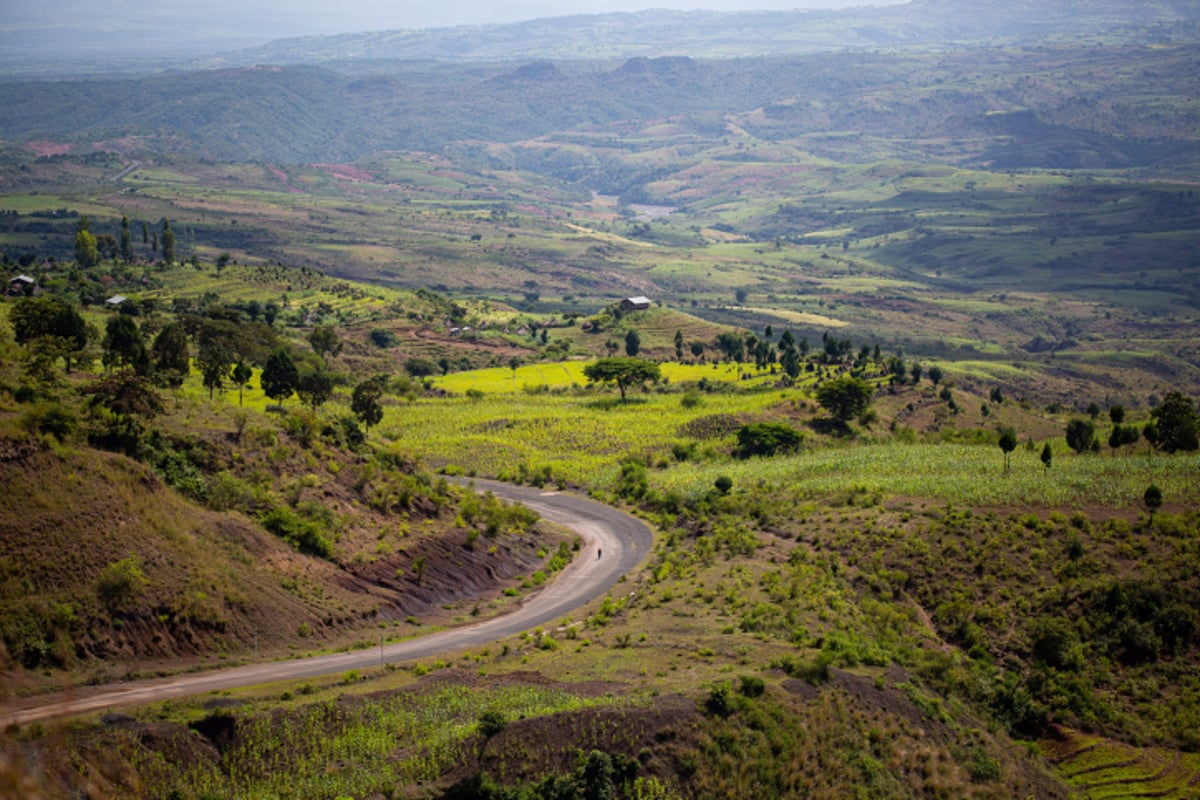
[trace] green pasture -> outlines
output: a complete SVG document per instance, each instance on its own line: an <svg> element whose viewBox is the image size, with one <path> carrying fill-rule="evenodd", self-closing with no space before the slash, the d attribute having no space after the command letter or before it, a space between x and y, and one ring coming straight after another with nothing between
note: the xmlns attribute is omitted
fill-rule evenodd
<svg viewBox="0 0 1200 800"><path fill-rule="evenodd" d="M387 411L377 430L389 446L434 468L453 467L482 476L517 475L523 470L550 469L552 477L585 486L603 485L620 460L631 454L663 459L671 444L685 440L678 430L686 422L712 414L757 414L780 402L778 393L704 395L699 406L686 409L679 394L630 393L630 403L620 404L614 390L564 395L496 391L479 400L462 397L422 400ZM556 377L553 367L547 369L547 377ZM498 373L492 380L503 381Z"/></svg>

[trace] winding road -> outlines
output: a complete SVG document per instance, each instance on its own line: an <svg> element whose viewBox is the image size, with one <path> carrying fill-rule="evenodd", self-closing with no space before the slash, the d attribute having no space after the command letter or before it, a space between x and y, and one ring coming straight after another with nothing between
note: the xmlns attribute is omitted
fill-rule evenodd
<svg viewBox="0 0 1200 800"><path fill-rule="evenodd" d="M653 537L647 525L625 513L580 496L482 480L451 479L464 486L473 484L477 491L489 491L505 501L518 502L538 512L544 518L574 530L586 543L579 556L546 586L524 598L517 610L488 620L381 647L293 660L264 662L217 671L90 687L0 703L0 727L201 693L366 668L384 663L427 658L481 646L555 620L599 597L648 555Z"/></svg>

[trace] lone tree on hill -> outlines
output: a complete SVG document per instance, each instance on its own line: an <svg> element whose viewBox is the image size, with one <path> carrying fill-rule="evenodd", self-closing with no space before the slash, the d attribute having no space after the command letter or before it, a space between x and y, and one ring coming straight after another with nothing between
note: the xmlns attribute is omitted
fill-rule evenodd
<svg viewBox="0 0 1200 800"><path fill-rule="evenodd" d="M622 403L626 402L626 390L630 385L659 380L660 372L658 365L644 360L628 357L601 358L596 362L585 367L584 374L590 382L603 383L615 383L619 389Z"/></svg>
<svg viewBox="0 0 1200 800"><path fill-rule="evenodd" d="M1003 453L1004 459L1004 471L1008 473L1010 466L1009 458L1011 453L1017 447L1017 434L1013 428L1007 428L1000 433L998 444Z"/></svg>
<svg viewBox="0 0 1200 800"><path fill-rule="evenodd" d="M818 403L836 419L843 423L866 412L869 407L874 391L873 386L867 381L847 375L844 375L822 385L817 392Z"/></svg>
<svg viewBox="0 0 1200 800"><path fill-rule="evenodd" d="M1047 441L1044 445L1041 453L1040 458L1044 466L1044 471L1046 474L1052 465L1053 453L1050 443Z"/></svg>

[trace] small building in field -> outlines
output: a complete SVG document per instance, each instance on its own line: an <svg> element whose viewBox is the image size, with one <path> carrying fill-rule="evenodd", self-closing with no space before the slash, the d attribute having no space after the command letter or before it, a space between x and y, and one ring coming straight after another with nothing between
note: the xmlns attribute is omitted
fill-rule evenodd
<svg viewBox="0 0 1200 800"><path fill-rule="evenodd" d="M8 289L9 296L28 296L33 295L37 287L35 279L27 275L21 274L10 279Z"/></svg>
<svg viewBox="0 0 1200 800"><path fill-rule="evenodd" d="M127 298L124 296L118 294L111 297L106 300L106 307L116 309L126 302Z"/></svg>
<svg viewBox="0 0 1200 800"><path fill-rule="evenodd" d="M621 307L622 311L629 312L633 311L646 310L650 309L652 305L652 301L648 298L643 296L625 298L621 303Z"/></svg>

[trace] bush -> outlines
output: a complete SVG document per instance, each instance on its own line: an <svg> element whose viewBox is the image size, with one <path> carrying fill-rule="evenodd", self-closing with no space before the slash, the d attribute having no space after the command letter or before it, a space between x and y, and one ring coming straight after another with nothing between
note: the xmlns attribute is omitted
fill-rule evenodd
<svg viewBox="0 0 1200 800"><path fill-rule="evenodd" d="M259 521L268 530L291 544L301 552L328 559L332 554L332 546L320 528L316 523L302 518L286 507L277 507L267 512Z"/></svg>
<svg viewBox="0 0 1200 800"><path fill-rule="evenodd" d="M69 409L57 403L41 405L29 410L22 418L23 425L29 432L53 436L60 442L64 441L75 433L78 427L78 420L75 414Z"/></svg>
<svg viewBox="0 0 1200 800"><path fill-rule="evenodd" d="M142 569L140 557L135 554L110 564L101 571L97 583L97 593L102 603L111 611L118 611L128 607L144 590L148 582Z"/></svg>
<svg viewBox="0 0 1200 800"><path fill-rule="evenodd" d="M765 691L765 682L761 677L755 676L740 676L739 681L740 683L739 690L742 695L748 698L756 698L762 696Z"/></svg>
<svg viewBox="0 0 1200 800"><path fill-rule="evenodd" d="M772 456L797 450L803 441L803 435L791 426L781 423L755 423L741 427L737 434L738 442L737 455L742 458L757 456Z"/></svg>

